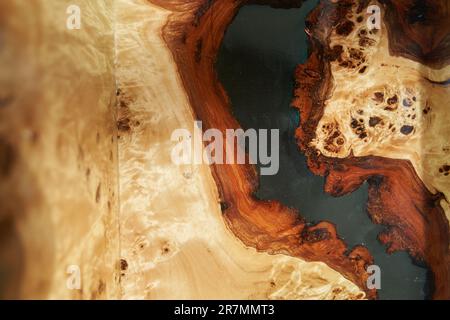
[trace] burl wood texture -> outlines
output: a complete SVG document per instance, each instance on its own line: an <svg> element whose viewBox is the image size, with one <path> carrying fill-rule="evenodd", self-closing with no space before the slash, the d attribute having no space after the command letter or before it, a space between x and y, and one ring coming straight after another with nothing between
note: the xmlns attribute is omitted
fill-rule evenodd
<svg viewBox="0 0 450 320"><path fill-rule="evenodd" d="M390 252L406 249L417 262L425 262L434 274L434 299L446 299L450 298L448 198L450 194L450 181L448 175L450 129L447 109L450 102L448 58L450 54L447 41L449 14L448 1L423 1L419 9L416 3L405 1L384 1L385 5L375 2L361 2L357 5L350 1L340 1L336 4L324 2L309 16L307 33L310 37L311 55L307 62L296 70L296 85L294 106L300 110L301 122L297 132L299 146L307 156L310 169L317 174L326 176L326 191L334 195L341 195L352 191L365 181L369 183L368 212L374 222L389 227L378 237ZM378 4L382 9L382 29L369 30L363 18L368 4ZM419 19L405 22L403 18L415 16ZM440 12L430 9L440 7Z"/></svg>
<svg viewBox="0 0 450 320"><path fill-rule="evenodd" d="M194 119L203 120L203 130L240 128L231 113L228 96L215 75L214 64L225 31L243 4L259 4L285 8L301 6L301 0L156 0L78 1L83 12L83 30L69 32L65 27L67 1L19 1L0 1L0 232L0 266L8 281L2 281L1 296L8 298L138 298L347 299L376 298L376 292L366 288L366 266L374 262L366 247L348 248L336 233L335 226L327 222L309 225L298 212L273 201L258 201L253 195L259 182L253 165L175 166L170 159L172 130L190 127ZM326 178L325 192L338 196L351 192L367 181L369 185L368 211L374 222L388 226L380 238L390 252L405 250L432 270L435 299L450 299L449 267L450 165L449 86L449 1L380 0L376 1L325 0L309 15L306 31L309 35L310 59L295 70L296 86L293 105L302 115L296 135L300 152L305 153L311 171ZM382 30L370 31L365 27L366 6L377 3L382 9ZM68 290L66 269L73 264L81 266L82 290Z"/></svg>
<svg viewBox="0 0 450 320"><path fill-rule="evenodd" d="M102 299L119 297L119 270L117 152L115 117L116 104L114 70L114 41L112 11L112 1L92 0L76 1L82 11L82 30L66 29L66 9L73 1L56 1L42 0L30 1L0 1L0 275L0 298L19 299ZM70 290L67 286L69 265L79 265L81 281L81 290Z"/></svg>
<svg viewBox="0 0 450 320"><path fill-rule="evenodd" d="M425 262L433 272L435 288L433 297L437 299L449 299L449 238L448 221L444 211L448 206L446 195L449 190L448 173L448 117L444 110L448 104L447 32L448 4L444 1L431 3L442 8L440 14L420 11L412 2L398 1L323 1L308 19L306 32L310 35L310 56L306 64L297 68L294 106L300 110L301 122L297 134L300 150L307 155L309 167L314 173L326 176L326 191L337 196L351 192L365 181L370 184L368 210L374 222L386 225L388 230L380 235L380 240L387 245L389 251L406 250L418 261ZM323 222L313 226L306 224L299 213L283 206L278 201L259 201L252 196L258 185L258 178L253 166L231 165L214 165L212 171L219 190L224 217L234 234L247 245L269 253L282 253L308 260L322 261L358 285L371 298L376 298L376 291L366 289L366 267L373 262L370 253L364 247L356 247L347 255L345 243L339 239L332 224ZM171 50L195 115L203 123L204 129L215 128L222 130L240 127L231 114L227 96L214 71L214 62L226 28L245 1L166 1L152 0L157 4L173 12L163 31L163 37ZM382 30L371 31L366 29L366 7L376 3L382 10ZM252 4L268 4L281 7L298 6L300 1L251 1ZM405 26L404 14L420 16L421 21L410 20ZM421 30L436 37L416 37ZM384 15L387 8L396 12Z"/></svg>
<svg viewBox="0 0 450 320"><path fill-rule="evenodd" d="M191 103L186 92L190 92L177 63L162 36L169 20L192 17L199 4L191 1L178 1L171 7L166 6L170 1L159 2L163 7L147 1L133 0L122 0L117 3L116 11L117 45L117 77L119 100L119 154L121 242L122 272L121 280L123 299L350 299L361 298L365 296L357 286L322 262L310 262L282 254L270 254L245 245L230 230L224 222L218 193L209 165L184 165L178 166L171 161L170 154L176 142L170 141L172 131L179 128L192 129L194 118ZM213 83L209 73L207 78L192 79L192 85L201 87ZM273 225L273 235L279 234L277 221L262 220L263 227ZM244 180L237 180L231 175L228 187L234 184L247 188L249 184ZM249 232L248 237L266 237L264 233ZM246 207L256 204L249 212L258 208L257 202L243 203ZM289 214L288 218L281 216L280 221L290 219L295 222L296 216ZM257 242L265 245L270 244L271 238L267 238ZM311 233L310 241L321 232ZM201 54L201 59L207 59L205 54ZM208 39L216 35L209 34ZM211 105L212 112L216 106ZM230 17L223 21L229 22Z"/></svg>
<svg viewBox="0 0 450 320"><path fill-rule="evenodd" d="M215 165L212 169L219 191L225 221L237 237L247 245L268 253L281 253L311 261L322 261L349 279L366 292L368 298L374 298L376 294L375 290L368 290L366 286L367 273L366 266L374 262L369 252L360 245L347 252L347 245L337 236L335 226L327 222L322 222L316 225L308 225L295 210L285 207L277 201L259 201L252 195L258 186L258 179L254 166L244 165ZM203 122L204 129L217 128L223 132L227 129L239 128L239 124L230 113L229 101L223 88L217 79L214 67L214 62L225 31L240 7L246 3L245 1L225 1L191 1L188 5L183 1L152 1L174 12L164 30L163 37L171 50L178 67L185 89L188 94L195 116ZM299 5L298 1L293 5Z"/></svg>

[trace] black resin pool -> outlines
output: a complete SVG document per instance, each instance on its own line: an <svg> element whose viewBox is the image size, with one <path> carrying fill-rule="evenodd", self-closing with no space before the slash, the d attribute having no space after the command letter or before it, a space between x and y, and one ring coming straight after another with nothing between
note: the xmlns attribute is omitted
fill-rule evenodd
<svg viewBox="0 0 450 320"><path fill-rule="evenodd" d="M408 255L404 252L388 255L377 239L377 235L383 228L372 223L366 212L367 186L363 186L351 194L339 198L335 198L324 193L324 178L312 174L307 168L305 158L299 151L295 142L294 132L299 122L299 113L290 106L293 90L293 76L296 65L305 61L307 57L307 42L304 27L305 17L316 4L318 0L309 0L300 9L276 9L265 6L248 5L241 9L226 32L217 60L216 69L220 80L224 86L231 100L233 113L244 129L280 129L280 167L278 173L272 176L261 176L259 189L256 195L261 199L276 199L288 206L297 208L308 222L315 223L325 219L336 224L339 236L343 238L350 248L361 243L368 248L375 258L375 262L381 269L381 289L379 293L380 299L424 299L429 296L430 290L427 269L414 264Z"/></svg>

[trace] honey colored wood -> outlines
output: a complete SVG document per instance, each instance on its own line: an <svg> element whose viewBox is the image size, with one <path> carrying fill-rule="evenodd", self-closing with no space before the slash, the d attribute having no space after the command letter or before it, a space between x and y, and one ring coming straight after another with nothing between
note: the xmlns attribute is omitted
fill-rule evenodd
<svg viewBox="0 0 450 320"><path fill-rule="evenodd" d="M249 165L177 166L170 161L172 131L179 128L191 128L194 120L203 120L203 128L236 129L240 126L230 113L230 102L214 71L214 63L225 31L243 4L259 4L285 8L301 6L301 0L153 0L79 1L83 13L82 30L68 31L65 27L67 1L36 0L30 3L23 1L0 2L0 115L0 263L8 278L0 294L8 298L56 298L79 299L117 298L164 299L374 299L377 292L366 288L366 267L374 261L366 248L359 246L350 250L337 235L335 226L325 221L310 226L298 212L273 201L259 201L253 195L259 184L255 168ZM436 299L449 299L449 254L450 180L448 112L449 98L448 1L422 1L394 0L366 1L322 1L310 15L307 22L310 50L309 61L297 68L294 107L299 109L302 118L296 134L300 151L307 156L310 171L326 177L325 192L338 196L352 192L366 180L369 185L368 211L374 222L389 226L380 238L390 252L406 249L414 259L427 264L433 273ZM365 30L365 7L376 3L382 8L382 28L376 32ZM81 266L82 290L69 290L66 285L68 265Z"/></svg>
<svg viewBox="0 0 450 320"><path fill-rule="evenodd" d="M117 172L117 130L115 124L116 105L114 67L114 42L112 8L113 0L76 0L82 12L82 30L70 30L66 29L67 7L75 1L63 0L53 1L49 0L19 1L0 1L0 274L0 299L112 299L120 297L119 259L118 189ZM67 272L72 265L79 266L81 285L80 290L66 285L71 276Z"/></svg>
<svg viewBox="0 0 450 320"><path fill-rule="evenodd" d="M447 82L448 76L445 15L449 13L445 0L436 6L444 9L440 14L426 12L423 25L406 26L403 17L415 10L413 2L324 1L310 16L307 31L310 35L311 54L308 62L296 70L297 86L294 104L301 112L301 124L297 133L300 149L307 154L310 169L315 173L327 176L326 191L337 196L352 191L366 180L370 186L368 210L374 222L388 225L388 230L380 235L380 240L388 246L388 251L407 250L416 260L425 262L434 273L434 299L449 298L448 221L444 211L449 209L445 194L449 191L448 174L448 129L445 110L449 98ZM253 166L219 166L213 166L214 177L219 189L225 220L235 235L248 245L267 252L282 252L308 260L323 261L365 290L366 266L373 261L366 248L357 247L347 256L345 244L336 236L334 225L325 222L309 227L298 213L274 201L258 201L252 196L259 183ZM236 128L240 126L230 113L228 98L214 71L214 62L225 30L244 1L192 1L188 6L179 1L161 1L152 1L173 12L162 34L172 52L196 117L202 120L205 128ZM383 29L375 31L365 30L367 5L376 4L382 9ZM432 44L426 37L415 37L421 30L426 34L437 32ZM393 36L397 32L405 32L406 39L389 47L399 36ZM280 6L299 5L298 1L283 1ZM384 15L385 9L397 10L397 14ZM375 292L366 290L369 298L375 298Z"/></svg>
<svg viewBox="0 0 450 320"><path fill-rule="evenodd" d="M357 246L347 255L347 245L337 236L335 226L326 221L309 227L299 213L292 209L283 206L277 201L260 201L254 198L253 194L258 185L258 178L254 167L250 165L216 165L211 168L218 188L225 221L234 234L246 245L271 254L282 253L309 261L319 261L323 262L359 286L360 289L366 292L368 298L374 298L376 294L375 290L368 290L366 284L367 276L366 267L374 261L365 247ZM163 30L163 38L171 50L195 117L203 122L204 129L217 128L223 132L227 129L239 128L239 123L231 116L228 98L215 73L214 62L225 31L240 7L247 3L244 1L190 1L188 5L183 1L151 1L173 12ZM290 2L284 1L282 5L301 5L299 1Z"/></svg>
<svg viewBox="0 0 450 320"><path fill-rule="evenodd" d="M170 6L170 1L160 1L159 5L146 1L123 0L118 2L116 10L117 24L117 75L119 90L119 173L120 179L122 275L121 280L123 298L156 299L362 299L365 295L356 285L322 262L310 262L284 254L282 241L274 241L274 250L265 250L280 234L280 230L285 229L285 238L294 242L298 227L286 227L286 223L295 222L296 216L274 204L261 205L247 197L235 198L233 205L239 200L249 213L256 209L275 210L274 214L268 217L258 216L258 225L272 228L271 234L251 231L252 225L238 216L232 222L242 225L248 239L236 237L235 226L226 225L219 201L232 203L220 197L209 166L203 165L178 166L171 162L170 153L176 142L170 141L172 131L181 128L191 129L195 118L192 112L192 102L189 98L190 87L184 84L185 74L181 72L178 57L174 57L162 36L171 34L167 24L174 20L184 22L181 16L191 20L200 3L193 1L179 1ZM235 187L250 188L247 180L232 176L226 184L230 191L239 192ZM192 79L194 88L205 86L204 90L208 93L210 84L218 82L208 73L207 78ZM222 129L231 121L231 117L218 114ZM202 52L201 60L209 63L214 61ZM230 23L229 11L224 11L225 23ZM188 37L187 42L198 48L195 40ZM184 38L179 30L173 30L174 34L181 35L180 44ZM190 59L195 59L190 52L183 52ZM211 104L211 111L221 109ZM286 215L275 215L282 209ZM190 66L198 73L197 64ZM311 230L311 243L316 234ZM229 170L241 170L237 165ZM206 103L215 103L220 100L215 99ZM208 38L213 38L215 34L208 34ZM251 245L257 242L261 247Z"/></svg>
<svg viewBox="0 0 450 320"><path fill-rule="evenodd" d="M390 253L406 249L416 261L429 265L434 277L434 299L446 299L450 298L449 213L450 180L448 171L450 159L449 139L450 133L448 107L450 100L448 80L450 76L448 39L449 1L423 1L418 9L417 2L405 1L360 2L360 5L351 5L352 1L341 1L336 4L324 2L309 16L307 32L310 36L311 56L296 72L296 98L293 105L301 112L301 122L296 134L300 148L307 155L309 167L314 173L326 176L326 191L334 195L342 195L352 191L365 181L369 183L368 211L374 223L383 224L389 228L378 237ZM382 9L382 26L380 30L369 30L364 19L368 4L378 4ZM421 21L414 21L413 16L419 16Z"/></svg>

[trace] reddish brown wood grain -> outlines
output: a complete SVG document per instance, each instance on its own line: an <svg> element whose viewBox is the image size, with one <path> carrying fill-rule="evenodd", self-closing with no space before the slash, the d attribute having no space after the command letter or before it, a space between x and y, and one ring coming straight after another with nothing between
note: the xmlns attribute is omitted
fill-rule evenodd
<svg viewBox="0 0 450 320"><path fill-rule="evenodd" d="M385 19L389 25L389 38L391 54L396 55L403 56L434 68L442 68L450 63L450 2L445 0L432 1L402 0L380 0L386 7Z"/></svg>
<svg viewBox="0 0 450 320"><path fill-rule="evenodd" d="M376 298L376 290L367 290L366 281L368 277L366 267L374 262L366 247L358 246L348 253L346 244L337 236L335 226L327 221L313 226L308 226L298 212L282 205L277 201L259 201L253 195L258 187L258 177L253 165L212 165L212 171L219 190L225 221L238 238L248 245L270 253L283 253L312 261L322 261L352 281L367 293L367 298ZM246 1L225 0L211 1L165 1L153 0L152 2L165 7L175 12L164 29L163 36L172 52L195 115L203 124L203 129L216 128L222 131L239 128L239 124L231 114L227 95L217 78L214 68L215 59L225 31L239 9ZM282 6L292 5L299 6L302 1L283 1ZM252 1L252 3L274 4L278 1Z"/></svg>
<svg viewBox="0 0 450 320"><path fill-rule="evenodd" d="M333 84L328 59L332 53L327 48L327 41L330 30L343 19L348 9L348 1L341 1L338 5L325 1L309 15L307 26L319 25L319 28L307 28L310 35L310 56L307 62L296 70L296 86L294 106L300 110L301 122L296 134L301 151L307 155L309 169L316 174L326 176L326 192L337 196L351 192L366 181L370 184L368 210L374 222L388 226L388 230L380 236L380 240L387 245L389 251L408 250L415 259L428 263L435 278L435 298L449 298L449 257L448 252L449 236L448 223L439 204L440 195L432 195L420 180L409 162L377 157L334 159L324 157L308 146L323 112L323 103L327 98ZM335 226L325 221L313 226L308 225L297 211L284 206L277 201L261 201L252 196L258 187L258 178L254 167L250 165L212 165L212 171L219 191L225 220L236 236L249 246L272 253L283 253L309 260L322 261L352 281L367 293L368 298L376 298L376 292L366 288L366 267L374 262L366 247L356 247L348 255L346 244L337 236ZM151 2L171 10L173 13L164 29L163 36L172 53L195 115L203 124L203 129L216 128L222 131L239 128L239 123L232 117L228 98L215 73L214 64L224 33L241 6L248 3L268 4L281 7L300 6L302 1L252 0L196 0L192 1L176 0L151 0ZM368 2L361 0L361 9ZM427 52L429 58L434 55Z"/></svg>
<svg viewBox="0 0 450 320"><path fill-rule="evenodd" d="M310 142L315 136L316 128L323 113L324 101L330 94L333 82L329 63L333 55L328 43L330 32L346 13L347 7L344 0L337 5L324 3L309 16L307 24L313 26L307 31L310 36L311 54L307 62L297 68L294 107L298 108L301 114L301 122L296 134L300 149L307 155L309 168L317 174L326 176L326 192L336 196L343 195L353 191L365 181L369 183L369 193L368 210L373 222L387 226L387 231L379 235L380 241L386 245L390 253L400 250L407 250L416 261L425 262L432 271L434 278L434 299L450 299L449 225L444 212L440 205L440 201L443 197L442 193L432 194L420 179L409 161L377 157L351 157L344 159L333 159L322 156L315 148L310 147ZM423 50L413 51L406 44L415 40L424 48L431 48L419 38L407 38L404 43L406 50L398 42L393 50L407 57L414 55L416 61L426 62L429 56ZM391 42L404 33L397 23L388 19L387 23ZM396 5L397 15L390 14L390 18L401 15L405 1L393 2L388 5ZM445 50L440 59L432 59L434 65L444 63L448 57L449 51ZM439 22L434 27L439 28ZM439 47L445 44L435 44ZM397 29L400 35L396 34Z"/></svg>

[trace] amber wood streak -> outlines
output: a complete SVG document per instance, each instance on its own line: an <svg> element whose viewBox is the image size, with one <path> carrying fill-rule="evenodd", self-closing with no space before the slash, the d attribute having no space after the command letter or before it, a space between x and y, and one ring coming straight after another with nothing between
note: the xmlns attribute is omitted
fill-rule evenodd
<svg viewBox="0 0 450 320"><path fill-rule="evenodd" d="M370 185L368 209L375 223L381 223L389 226L388 231L380 236L380 240L388 245L390 251L407 250L418 260L423 260L430 266L435 278L435 298L449 298L448 259L448 223L439 202L441 194L432 194L417 175L409 161L370 156L360 157L351 156L342 159L323 156L310 142L314 139L317 125L323 114L324 102L331 94L334 85L329 60L333 58L328 45L330 32L343 22L352 6L349 1L341 1L337 4L330 1L324 1L310 16L307 24L310 37L310 56L306 64L299 67L296 73L297 82L294 105L301 111L301 125L297 132L300 149L307 155L309 167L313 172L327 177L326 191L334 195L341 195L352 191L365 181ZM366 248L359 246L347 253L346 244L337 236L335 226L327 222L322 222L312 226L306 223L299 212L286 207L275 201L261 201L252 196L258 187L258 178L254 167L250 165L213 165L212 171L219 190L225 221L236 236L248 245L270 253L282 253L308 260L322 261L355 283L366 292L368 298L376 298L376 292L366 288L366 267L374 261ZM193 1L175 0L152 0L150 1L173 12L163 32L163 36L173 55L195 116L202 121L204 129L215 128L222 130L239 127L239 123L232 117L228 98L215 73L214 62L226 29L241 6L250 3L286 7L300 6L302 1L197 0ZM360 1L358 10L363 10L369 1Z"/></svg>
<svg viewBox="0 0 450 320"><path fill-rule="evenodd" d="M388 246L388 252L407 250L416 261L425 262L433 272L435 289L433 297L437 299L446 299L450 298L449 259L449 230L448 221L440 204L445 197L442 192L431 193L418 176L410 161L371 156L357 157L352 155L339 159L324 156L311 142L316 138L317 127L324 114L324 100L333 95L334 83L330 62L335 60L342 61L340 51L336 57L336 47L330 48L329 43L332 31L344 21L351 8L350 1L340 1L339 4L324 3L311 14L308 21L311 47L311 55L307 62L296 69L296 98L293 105L301 111L301 123L297 131L298 144L308 158L308 166L314 173L326 176L326 191L337 196L351 192L365 181L369 183L369 194L368 211L374 223L382 224L388 226L387 230L378 236L380 241ZM443 48L445 44L438 41L432 46L428 43L430 38L421 38L413 37L421 27L417 25L410 29L402 29L403 22L395 19L409 15L415 4L410 1L386 1L389 9L386 20L390 41L396 44L389 47L396 55L412 58L425 64L438 65L446 64L450 53L448 49L438 50L433 48ZM444 41L449 35L442 35L440 31L442 16L438 15L438 21L433 20L437 14L433 14L423 28L427 32L433 29L437 29L438 39ZM323 148L336 152L331 141ZM434 1L433 6L443 5L444 1ZM364 3L357 11L364 12ZM402 37L406 32L410 37ZM446 13L448 22L448 9Z"/></svg>
<svg viewBox="0 0 450 320"><path fill-rule="evenodd" d="M225 221L237 236L246 244L261 250L273 253L284 253L305 259L324 262L351 280L368 293L368 298L374 298L377 292L367 289L365 285L367 277L365 267L373 262L369 251L362 247L356 247L348 255L346 244L337 237L335 226L327 222L322 222L314 226L307 226L299 213L282 205L276 201L259 201L252 195L258 186L258 178L254 167L249 165L217 165L212 168L220 193ZM226 1L219 1L151 1L175 12L166 26L163 35L173 54L186 90L189 96L195 116L202 121L204 129L215 128L224 131L229 128L239 128L239 123L231 116L228 98L215 73L214 62L226 28L245 1ZM283 6L292 5L300 6L301 2L284 1ZM275 4L276 0L269 3Z"/></svg>

